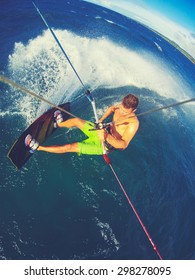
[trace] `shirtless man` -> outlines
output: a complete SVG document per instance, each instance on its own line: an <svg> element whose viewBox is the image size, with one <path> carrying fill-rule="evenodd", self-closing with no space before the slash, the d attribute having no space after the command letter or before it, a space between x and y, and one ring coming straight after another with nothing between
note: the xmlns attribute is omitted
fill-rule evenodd
<svg viewBox="0 0 195 280"><path fill-rule="evenodd" d="M104 145L107 152L116 149L124 150L127 147L137 131L139 126L139 122L135 114L135 112L139 102L137 97L131 94L126 95L120 104L109 107L105 113L99 121L102 122L109 116L113 113L113 122L110 127L109 131L105 129L97 130L91 130L94 126L94 124L90 122L83 120L79 118L73 118L63 121L60 118L60 113L57 117L56 124L59 128L64 127L69 128L76 127L80 129L88 138L81 142L76 142L71 144L67 144L59 146L39 146L38 142L34 139L33 139L28 135L25 142L32 152L36 150L54 153L60 153L75 152L79 154L99 155L103 154L102 142L104 142Z"/></svg>

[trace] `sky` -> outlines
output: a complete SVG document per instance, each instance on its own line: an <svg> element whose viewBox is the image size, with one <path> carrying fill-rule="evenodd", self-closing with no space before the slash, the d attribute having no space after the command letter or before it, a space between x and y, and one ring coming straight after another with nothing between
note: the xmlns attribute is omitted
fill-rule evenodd
<svg viewBox="0 0 195 280"><path fill-rule="evenodd" d="M195 59L195 0L87 0L87 1L110 9L120 13L124 15L134 19L139 22L153 29L162 34L179 45L183 49L187 52Z"/></svg>
<svg viewBox="0 0 195 280"><path fill-rule="evenodd" d="M153 9L154 9L165 15L166 15L167 18L171 19L187 28L195 33L195 0L144 0L146 1L141 1Z"/></svg>

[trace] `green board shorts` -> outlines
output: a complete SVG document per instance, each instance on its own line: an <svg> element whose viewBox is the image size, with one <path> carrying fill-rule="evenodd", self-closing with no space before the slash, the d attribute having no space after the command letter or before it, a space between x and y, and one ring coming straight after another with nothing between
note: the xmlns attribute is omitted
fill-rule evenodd
<svg viewBox="0 0 195 280"><path fill-rule="evenodd" d="M81 142L78 142L79 152L78 154L98 155L102 155L103 153L102 143L98 137L97 132L96 130L90 131L94 126L95 125L91 122L86 122L84 125L83 129L81 130L88 138L85 140Z"/></svg>

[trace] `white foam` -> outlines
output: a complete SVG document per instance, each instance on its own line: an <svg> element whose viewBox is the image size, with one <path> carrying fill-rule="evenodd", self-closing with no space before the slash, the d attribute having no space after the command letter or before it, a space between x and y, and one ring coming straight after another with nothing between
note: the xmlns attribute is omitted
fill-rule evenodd
<svg viewBox="0 0 195 280"><path fill-rule="evenodd" d="M118 240L116 238L115 234L114 234L112 229L108 223L104 223L102 222L96 217L95 219L96 223L100 230L101 235L105 242L109 244L109 245L113 245L117 251L120 247L120 244Z"/></svg>
<svg viewBox="0 0 195 280"><path fill-rule="evenodd" d="M92 208L97 209L99 208L99 205L97 201L97 195L91 186L87 184L82 183L84 182L79 182L80 186L81 184L82 189L81 196L88 205L90 205Z"/></svg>
<svg viewBox="0 0 195 280"><path fill-rule="evenodd" d="M106 19L105 20L105 21L111 24L115 24L113 21Z"/></svg>
<svg viewBox="0 0 195 280"><path fill-rule="evenodd" d="M54 30L69 57L84 83L89 85L93 88L97 88L101 86L108 87L133 86L140 88L145 88L156 92L161 96L168 98L174 98L177 100L182 100L189 97L190 91L183 78L162 60L148 52L136 52L116 44L104 37L96 39L92 39L76 35L68 31ZM43 34L34 39L30 40L26 46L20 42L15 44L14 52L9 57L9 69L13 80L17 81L25 86L29 89L38 93L54 103L58 103L62 98L70 100L75 91L81 86L78 81L76 76L51 35L49 31L45 31ZM32 97L23 95L23 97L17 100L17 105L20 112L30 117L30 121L46 109L47 105L38 103L37 108L33 105L35 101Z"/></svg>
<svg viewBox="0 0 195 280"><path fill-rule="evenodd" d="M2 117L2 118L6 116L11 116L9 115L13 116L22 114L19 112L12 112L10 115L10 111L3 111L5 112L0 112L0 117Z"/></svg>
<svg viewBox="0 0 195 280"><path fill-rule="evenodd" d="M159 43L158 45L155 41L154 43L156 46L158 50L162 52L163 51L161 47L159 45Z"/></svg>

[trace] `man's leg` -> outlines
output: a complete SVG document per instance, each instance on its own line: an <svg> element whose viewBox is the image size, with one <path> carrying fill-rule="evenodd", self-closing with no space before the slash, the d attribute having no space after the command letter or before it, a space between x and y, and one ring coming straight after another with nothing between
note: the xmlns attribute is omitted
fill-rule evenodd
<svg viewBox="0 0 195 280"><path fill-rule="evenodd" d="M86 121L79 118L72 118L70 119L69 119L65 121L59 123L58 126L60 128L65 127L69 128L76 127L80 129L82 129L84 125L86 122Z"/></svg>
<svg viewBox="0 0 195 280"><path fill-rule="evenodd" d="M72 152L79 153L80 151L80 149L78 143L67 144L63 145L47 146L38 146L38 142L34 139L33 139L31 135L27 135L27 136L25 139L25 145L30 147L32 151L38 150L39 151L43 151L53 153L63 153ZM74 118L58 123L58 127L65 127L69 128L76 127L82 130L86 122L86 121L79 118ZM33 145L36 146L34 150L33 147ZM32 139L35 142L32 144Z"/></svg>
<svg viewBox="0 0 195 280"><path fill-rule="evenodd" d="M52 146L40 146L36 149L39 151L43 151L53 153L61 153L74 152L78 153L79 151L78 143L71 143L73 144L68 144L57 146L58 145ZM58 127L61 128L65 127L68 128L76 127L80 129L82 129L86 121L79 118L72 118L65 121L58 123Z"/></svg>
<svg viewBox="0 0 195 280"><path fill-rule="evenodd" d="M79 151L78 143L73 143L71 144L67 144L59 146L40 146L36 149L39 151L43 151L53 153L58 153L58 154L70 152L74 152L78 153Z"/></svg>

